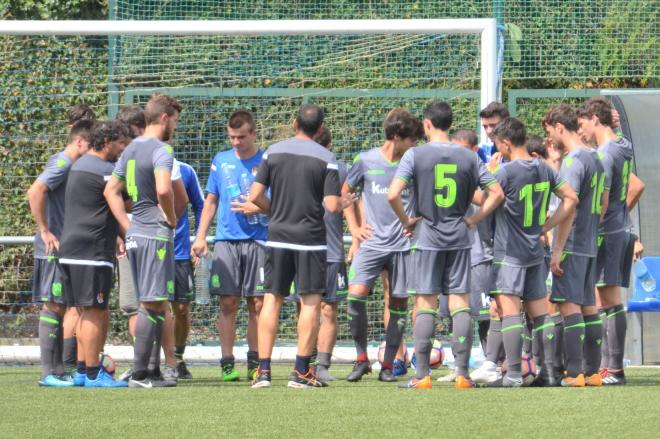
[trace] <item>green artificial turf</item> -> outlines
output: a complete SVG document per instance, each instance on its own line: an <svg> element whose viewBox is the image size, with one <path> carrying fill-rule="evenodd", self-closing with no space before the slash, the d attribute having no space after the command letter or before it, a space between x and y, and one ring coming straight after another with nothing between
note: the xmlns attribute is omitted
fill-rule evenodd
<svg viewBox="0 0 660 439"><path fill-rule="evenodd" d="M376 372L355 384L339 380L326 389L297 390L285 387L291 366L279 365L274 368L273 388L252 390L245 381L234 383L220 383L218 367L190 367L195 379L171 389L128 389L40 388L37 384L38 372L36 368L0 366L0 424L3 437L89 437L307 437L349 438L354 437L468 437L501 438L579 437L585 439L599 437L660 437L660 369L628 368L629 385L620 387L568 389L564 388L482 389L456 390L450 385L435 382L432 390L403 390L377 381ZM336 366L330 370L338 377L346 376L350 367ZM434 372L436 377L446 373L446 368ZM245 366L238 366L243 376Z"/></svg>

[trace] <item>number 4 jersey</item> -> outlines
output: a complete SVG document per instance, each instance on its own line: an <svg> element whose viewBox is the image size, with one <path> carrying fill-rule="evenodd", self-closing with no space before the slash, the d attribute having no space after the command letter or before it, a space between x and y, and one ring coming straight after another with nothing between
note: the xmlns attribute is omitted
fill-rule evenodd
<svg viewBox="0 0 660 439"><path fill-rule="evenodd" d="M495 232L494 253L495 263L524 267L531 267L544 261L544 250L540 240L540 236L547 217L548 203L551 193L561 186L564 182L555 171L539 159L525 160L517 159L502 166L494 173L504 192L505 200L496 211L495 219L496 227Z"/></svg>
<svg viewBox="0 0 660 439"><path fill-rule="evenodd" d="M626 201L630 175L633 169L633 151L632 144L626 138L620 138L615 140L609 141L598 148L598 153L601 160L606 175L604 186L606 190L609 190L609 199L608 208L603 221L600 225L600 233L605 234L616 233L628 229L630 226L628 211Z"/></svg>
<svg viewBox="0 0 660 439"><path fill-rule="evenodd" d="M495 179L486 169L484 165L475 153L460 145L438 142L431 142L409 150L403 156L397 172L396 177L413 186L416 197L417 215L424 217L416 227L414 239L416 248L426 250L454 250L471 248L473 239L464 221L465 216L471 204L475 190L479 187L484 188L495 183Z"/></svg>

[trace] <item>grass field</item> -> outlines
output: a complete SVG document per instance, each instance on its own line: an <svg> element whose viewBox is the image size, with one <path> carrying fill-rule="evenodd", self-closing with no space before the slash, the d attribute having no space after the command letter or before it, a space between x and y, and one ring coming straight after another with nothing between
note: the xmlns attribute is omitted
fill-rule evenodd
<svg viewBox="0 0 660 439"><path fill-rule="evenodd" d="M569 389L476 389L459 391L448 385L436 384L432 390L403 390L377 381L374 373L357 385L339 380L326 389L296 390L285 387L290 366L276 366L272 389L251 390L245 381L237 383L219 383L217 367L190 367L195 379L172 389L120 389L104 390L39 388L36 383L39 371L35 368L1 366L0 371L0 424L3 437L202 437L453 437L534 437L615 437L660 438L660 369L627 368L630 384L624 387ZM331 369L339 377L348 374L349 366L336 366ZM441 376L446 370L439 370L436 375Z"/></svg>

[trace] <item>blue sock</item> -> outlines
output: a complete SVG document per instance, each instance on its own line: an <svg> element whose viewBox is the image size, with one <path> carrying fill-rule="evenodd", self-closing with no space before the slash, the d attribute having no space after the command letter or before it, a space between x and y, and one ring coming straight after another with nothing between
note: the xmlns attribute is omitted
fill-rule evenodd
<svg viewBox="0 0 660 439"><path fill-rule="evenodd" d="M259 370L262 371L266 370L270 370L271 363L271 359L269 358L265 359L259 359Z"/></svg>
<svg viewBox="0 0 660 439"><path fill-rule="evenodd" d="M312 356L302 356L296 355L295 370L299 372L302 376L308 373L311 357Z"/></svg>
<svg viewBox="0 0 660 439"><path fill-rule="evenodd" d="M78 361L77 364L76 368L78 373L81 374L85 374L86 372L86 366L84 361Z"/></svg>
<svg viewBox="0 0 660 439"><path fill-rule="evenodd" d="M94 367L87 367L86 370L87 378L90 380L96 380L98 376L98 374L100 370L100 365L98 365Z"/></svg>

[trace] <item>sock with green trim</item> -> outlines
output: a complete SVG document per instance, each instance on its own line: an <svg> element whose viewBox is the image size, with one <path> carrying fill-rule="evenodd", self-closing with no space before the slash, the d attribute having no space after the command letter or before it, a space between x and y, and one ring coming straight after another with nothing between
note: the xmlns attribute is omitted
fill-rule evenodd
<svg viewBox="0 0 660 439"><path fill-rule="evenodd" d="M586 375L589 376L597 373L600 365L601 345L603 341L603 323L599 314L594 314L592 315L584 315L585 329L584 356L584 370Z"/></svg>
<svg viewBox="0 0 660 439"><path fill-rule="evenodd" d="M179 362L183 361L183 358L186 346L184 345L182 346L175 346L175 350L174 355L177 362Z"/></svg>
<svg viewBox="0 0 660 439"><path fill-rule="evenodd" d="M384 354L384 359L382 367L391 369L405 331L406 326L407 308L405 307L389 307L390 315L386 332L386 346Z"/></svg>
<svg viewBox="0 0 660 439"><path fill-rule="evenodd" d="M575 377L582 372L585 329L583 317L581 313L576 313L564 317L564 345L566 368L567 375L571 377Z"/></svg>
<svg viewBox="0 0 660 439"><path fill-rule="evenodd" d="M361 357L366 356L367 350L368 324L366 307L367 301L367 296L348 294L347 299L348 303L347 307L347 311L349 322L350 332L355 344L357 355Z"/></svg>
<svg viewBox="0 0 660 439"><path fill-rule="evenodd" d="M508 364L507 375L514 379L518 379L521 378L521 355L523 340L522 341L523 327L524 327L521 315L515 315L511 316L504 316L502 319L502 335L504 347Z"/></svg>
<svg viewBox="0 0 660 439"><path fill-rule="evenodd" d="M472 344L472 339L473 329L472 318L470 314L470 308L460 308L451 312L453 328L451 343L452 352L455 359L455 370L458 375L466 377L470 375L468 371Z"/></svg>
<svg viewBox="0 0 660 439"><path fill-rule="evenodd" d="M57 351L56 347L59 338L58 336L62 331L61 318L57 313L46 310L41 310L39 318L39 323L38 328L41 364L41 374L42 378L55 373L57 365L55 361Z"/></svg>
<svg viewBox="0 0 660 439"><path fill-rule="evenodd" d="M607 316L609 309L601 308L599 310L599 315L602 322L602 338L601 351L600 368L607 369L609 364L609 346L607 334Z"/></svg>
<svg viewBox="0 0 660 439"><path fill-rule="evenodd" d="M150 357L148 369L149 371L153 371L156 375L160 375L160 359L162 343L162 338L164 326L165 317L165 313L156 313L156 322L157 320L156 331L153 346Z"/></svg>
<svg viewBox="0 0 660 439"><path fill-rule="evenodd" d="M563 372L565 365L564 350L563 346L564 326L564 321L561 314L557 313L553 315L552 314L551 318L554 324L554 341L555 351L554 365L555 369Z"/></svg>
<svg viewBox="0 0 660 439"><path fill-rule="evenodd" d="M249 369L258 367L259 363L258 351L248 351L247 354L247 366Z"/></svg>
<svg viewBox="0 0 660 439"><path fill-rule="evenodd" d="M502 348L503 342L501 330L502 326L502 322L501 319L491 319L487 338L486 349L486 360L491 362L497 364L500 358L500 352Z"/></svg>
<svg viewBox="0 0 660 439"><path fill-rule="evenodd" d="M627 320L625 310L622 304L612 307L608 314L607 319L609 354L609 360L608 369L616 370L623 369L623 363L625 340L627 328Z"/></svg>
<svg viewBox="0 0 660 439"><path fill-rule="evenodd" d="M414 348L416 360L416 370L415 375L417 379L422 379L429 375L430 371L430 353L434 338L435 330L436 310L421 309L416 311L416 316L413 333L414 333Z"/></svg>
<svg viewBox="0 0 660 439"><path fill-rule="evenodd" d="M543 372L548 376L554 372L554 359L555 355L554 332L554 324L547 314L535 317L532 321L533 325L533 346L538 346L537 361L536 365L542 365Z"/></svg>
<svg viewBox="0 0 660 439"><path fill-rule="evenodd" d="M527 354L531 354L532 350L533 331L534 323L531 317L525 315L525 325L523 329L523 343L522 352Z"/></svg>
<svg viewBox="0 0 660 439"><path fill-rule="evenodd" d="M140 380L146 378L148 371L151 355L155 344L158 321L157 317L158 313L141 308L138 310L135 328L134 355L133 379Z"/></svg>

